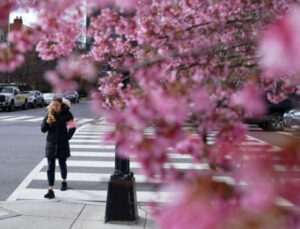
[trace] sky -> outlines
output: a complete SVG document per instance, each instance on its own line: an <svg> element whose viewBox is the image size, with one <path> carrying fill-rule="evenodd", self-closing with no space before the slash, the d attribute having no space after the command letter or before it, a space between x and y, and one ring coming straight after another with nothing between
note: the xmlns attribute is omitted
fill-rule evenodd
<svg viewBox="0 0 300 229"><path fill-rule="evenodd" d="M35 12L31 10L32 11L26 12L21 10L17 10L10 13L10 22L12 23L14 19L18 16L19 17L21 16L23 20L23 24L29 26L33 23L35 23L37 21L37 17Z"/></svg>

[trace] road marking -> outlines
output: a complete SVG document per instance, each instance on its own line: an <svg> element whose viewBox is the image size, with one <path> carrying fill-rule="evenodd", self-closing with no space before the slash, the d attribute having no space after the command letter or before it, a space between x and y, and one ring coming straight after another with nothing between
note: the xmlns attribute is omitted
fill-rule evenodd
<svg viewBox="0 0 300 229"><path fill-rule="evenodd" d="M108 182L110 178L111 174L99 173L68 173L68 181L73 181L94 182ZM145 175L141 174L135 174L134 177L135 177L135 181L139 183L147 183L164 184L159 179L159 178L155 179L151 178L147 178ZM215 176L214 175L213 180L221 182L225 182L231 184L235 183L233 178L232 178L228 176ZM47 173L45 172L39 172L34 178L34 180L43 180L43 181L47 180ZM55 176L56 177L60 177L60 173L56 171ZM241 184L245 185L245 182L241 182Z"/></svg>
<svg viewBox="0 0 300 229"><path fill-rule="evenodd" d="M47 161L46 162L46 158L45 158L31 171L21 183L15 190L7 199L7 201L16 201L20 195L20 194L24 192L28 186L34 178L44 166Z"/></svg>
<svg viewBox="0 0 300 229"><path fill-rule="evenodd" d="M61 191L58 189L54 189L55 194L57 199L71 200L92 201L101 201L105 202L106 201L107 191L99 190L72 190L70 189L66 191ZM143 191L137 191L137 201L140 202L148 202L152 201L159 202L164 202L168 200L172 194L171 192ZM20 200L29 200L44 199L43 197L45 193L45 189L33 189L29 188L24 190L24 191L19 197Z"/></svg>
<svg viewBox="0 0 300 229"><path fill-rule="evenodd" d="M89 168L88 170L92 172L92 168L106 168L113 169L115 165L115 148L114 144L101 142L101 140L107 132L113 130L113 127L108 125L103 128L103 122L99 125L94 125L89 123L77 129L73 139L70 142L71 153L72 157L67 162L68 167L71 167L74 172L68 173L68 180L71 181L83 182L82 187L85 188L84 182L107 182L111 174L106 174L110 171L107 170L103 173L91 173L75 172L80 168ZM66 193L55 189L55 193L58 198L91 201L106 201L107 190L75 190L71 188ZM174 149L169 148L168 155L170 159L188 159L173 163L171 162L164 165L167 170L172 166L179 169L188 169L209 170L210 168L207 163L192 163L192 155L184 155L174 152ZM137 190L137 198L139 202L159 201L163 199L167 199L170 194L169 190L166 192L157 190L153 190L154 186L149 185L149 191L141 191ZM14 199L43 199L46 190L44 189L26 188L30 186L30 181L25 185L23 185L22 190L13 195ZM246 136L246 139L240 147L248 150L249 151L257 151L264 145L271 146L271 150L278 150L278 148L274 147L270 144L254 137L250 136ZM46 172L40 171L47 165L47 161L43 159L41 168L35 171L35 175L31 176L31 181L36 180L47 180ZM135 175L136 182L150 184L155 182L148 179L138 171ZM234 184L234 180L232 178L225 176L220 176L218 177L214 177L214 179ZM208 133L208 144L215 144L215 138L217 131ZM133 156L129 159L133 159L130 163L130 167L136 169L140 168L140 164L135 161L136 157ZM153 128L148 128L147 131L151 136L155 132ZM105 157L107 161L102 161L100 157ZM77 158L75 157L82 157L85 159ZM70 181L70 187L73 185ZM91 143L99 143L97 144L89 144ZM59 173L55 174L59 177Z"/></svg>
<svg viewBox="0 0 300 229"><path fill-rule="evenodd" d="M0 116L0 121L6 121L10 122L11 121L16 121L33 122L41 122L44 118L45 117L28 116ZM79 118L75 118L76 121L77 119L77 125L82 125L86 123L87 122L93 121L94 119Z"/></svg>
<svg viewBox="0 0 300 229"><path fill-rule="evenodd" d="M100 145L100 139L94 140L96 139L91 140L87 139L73 139L68 142L73 143L99 143Z"/></svg>
<svg viewBox="0 0 300 229"><path fill-rule="evenodd" d="M106 157L113 158L113 160L115 156L115 152L95 152L77 151L72 151L71 154L71 156L76 157ZM192 159L192 156L190 155L185 155L177 153L169 153L168 156L169 158L174 159ZM134 155L129 157L132 159L136 158L135 157Z"/></svg>
<svg viewBox="0 0 300 229"><path fill-rule="evenodd" d="M267 143L263 142L258 141L260 142L256 141L245 141L241 143L241 145L245 146L248 145L246 146L255 145L257 146L258 145L267 145L265 144Z"/></svg>
<svg viewBox="0 0 300 229"><path fill-rule="evenodd" d="M67 162L67 166L70 167L86 167L105 168L114 168L116 162L112 161L80 161L68 160ZM174 167L178 169L192 169L203 170L210 169L209 165L206 163L200 163L196 164L190 163L164 163L164 168L168 169L172 167ZM141 167L140 163L133 161L131 162L130 163L130 167L133 168L141 168ZM45 167L47 165L47 161L45 159L44 164Z"/></svg>
<svg viewBox="0 0 300 229"><path fill-rule="evenodd" d="M294 137L299 138L300 136L295 135L295 133L293 132L287 132L281 131L277 131L277 133L290 136Z"/></svg>
<svg viewBox="0 0 300 229"><path fill-rule="evenodd" d="M261 145L265 145L268 146L273 147L267 151L272 152L278 152L282 150L280 147L273 145L270 143L265 141L249 135L247 135L247 139L249 140L256 141L261 143L265 143Z"/></svg>
<svg viewBox="0 0 300 229"><path fill-rule="evenodd" d="M35 116L19 116L21 117L17 117L5 119L5 121L14 121L23 119L32 118Z"/></svg>
<svg viewBox="0 0 300 229"><path fill-rule="evenodd" d="M78 125L83 124L87 122L93 121L95 119L84 119L86 118L80 119L76 119L75 117L76 124Z"/></svg>
<svg viewBox="0 0 300 229"><path fill-rule="evenodd" d="M108 182L110 178L111 174L99 173L73 173L69 172L68 175L68 181L75 181L94 182ZM134 175L136 182L147 183L149 182L153 183L162 183L158 181L153 179L149 179L144 175L138 174L136 174ZM39 172L34 178L34 180L47 180L47 173L45 172ZM60 173L56 171L55 175L56 177L60 177Z"/></svg>
<svg viewBox="0 0 300 229"><path fill-rule="evenodd" d="M43 159L42 159L40 163L29 173L21 183L7 199L7 201L16 201L23 192L27 190L26 189L30 183L31 183L34 178L40 171L45 165L47 163L47 159L45 158ZM82 126L77 129L79 130L84 127Z"/></svg>
<svg viewBox="0 0 300 229"><path fill-rule="evenodd" d="M90 130L85 129L83 130L82 131L82 132L89 133L97 133L103 131L103 132L106 131L104 132L109 131L114 131L114 129L104 129L98 130L88 129Z"/></svg>
<svg viewBox="0 0 300 229"><path fill-rule="evenodd" d="M86 135L76 134L72 137L72 141L74 139L96 139L101 140L101 136Z"/></svg>
<svg viewBox="0 0 300 229"><path fill-rule="evenodd" d="M37 118L33 118L28 120L24 120L24 121L29 122L34 122L41 121L45 118L44 117L41 117Z"/></svg>
<svg viewBox="0 0 300 229"><path fill-rule="evenodd" d="M99 136L102 134L100 133L93 133L89 132L85 133L87 132L83 132L77 133L76 131L76 135L86 135L84 136L89 135L95 135Z"/></svg>
<svg viewBox="0 0 300 229"><path fill-rule="evenodd" d="M79 149L115 149L115 146L113 145L99 145L101 144L97 145L81 145L71 144L70 147L72 149L78 148Z"/></svg>
<svg viewBox="0 0 300 229"><path fill-rule="evenodd" d="M15 117L13 116L0 116L0 119L10 118L11 117Z"/></svg>
<svg viewBox="0 0 300 229"><path fill-rule="evenodd" d="M111 153L107 152L94 152L78 151L72 151L71 154L72 157L109 157L114 158L115 156L115 152Z"/></svg>

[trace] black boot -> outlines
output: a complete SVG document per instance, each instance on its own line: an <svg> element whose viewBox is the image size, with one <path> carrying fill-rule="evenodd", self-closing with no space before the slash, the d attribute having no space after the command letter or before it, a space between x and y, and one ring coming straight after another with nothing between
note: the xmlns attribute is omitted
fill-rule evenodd
<svg viewBox="0 0 300 229"><path fill-rule="evenodd" d="M44 196L44 198L52 199L55 198L55 195L53 190L49 189L48 191Z"/></svg>
<svg viewBox="0 0 300 229"><path fill-rule="evenodd" d="M63 191L67 190L68 186L67 188L67 182L63 181L61 184L61 189L59 190Z"/></svg>

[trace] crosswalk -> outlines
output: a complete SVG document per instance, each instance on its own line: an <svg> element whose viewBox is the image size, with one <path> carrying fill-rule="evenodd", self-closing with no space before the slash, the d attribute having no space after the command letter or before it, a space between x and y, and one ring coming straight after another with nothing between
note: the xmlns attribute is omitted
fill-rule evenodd
<svg viewBox="0 0 300 229"><path fill-rule="evenodd" d="M3 115L5 116L0 116L0 123L3 122L19 122L36 123L41 123L44 117L40 116L41 117L36 116L24 115ZM77 125L82 125L89 122L93 121L95 119L89 118L75 118Z"/></svg>
<svg viewBox="0 0 300 229"><path fill-rule="evenodd" d="M82 201L106 201L107 189L107 183L114 170L115 148L115 144L103 144L100 140L106 132L114 129L114 126L105 122L105 120L98 120L98 122L88 123L79 128L70 142L71 156L67 161L68 169L68 179L69 189L64 192L59 191L60 183L60 176L59 169L56 170L56 185L55 194L58 199ZM23 181L15 191L11 195L8 199L9 201L20 200L33 200L42 199L47 189L47 162L44 158ZM136 162L134 157L131 158L130 167L135 175L137 195L138 202L163 201L169 197L170 192L158 189L159 185L159 181L149 179L140 172L140 165ZM171 162L164 165L167 169L171 166L184 170L193 168L199 170L208 170L210 166L206 163L201 163L195 164L190 156L174 153L170 153ZM243 144L243 146L256 151L261 146L267 146L270 152L280 151L280 148L248 135L246 140ZM215 139L216 131L209 133L208 140L208 144L215 144ZM232 182L230 177L219 176L214 179L221 180L228 182ZM146 134L150 134L154 131L149 129Z"/></svg>

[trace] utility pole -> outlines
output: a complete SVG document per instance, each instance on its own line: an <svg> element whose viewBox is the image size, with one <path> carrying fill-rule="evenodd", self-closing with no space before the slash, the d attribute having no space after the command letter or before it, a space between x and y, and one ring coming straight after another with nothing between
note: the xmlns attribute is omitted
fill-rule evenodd
<svg viewBox="0 0 300 229"><path fill-rule="evenodd" d="M115 149L116 149L115 156L115 168L114 172L110 177L108 185L105 218L105 222L112 221L137 221L138 217L137 203L136 192L136 185L134 175L134 173L130 171L130 160L127 158L123 158L118 155L119 151L119 144L117 141ZM129 73L123 73L123 77L122 81L123 85L123 89L125 89L129 83ZM116 128L121 127L117 123Z"/></svg>
<svg viewBox="0 0 300 229"><path fill-rule="evenodd" d="M108 184L107 197L105 215L105 222L112 221L137 221L138 217L137 203L136 192L136 185L134 175L134 173L130 171L130 160L119 156L119 144L120 143L116 142L115 151L115 166L113 174L110 177ZM125 89L130 82L129 72L123 72L123 79L122 77L123 88L121 89ZM85 35L85 39L86 51L90 51L93 45L93 39ZM95 9L93 13L85 19L86 30L89 26L90 22L90 17L98 15L102 11L99 9ZM111 70L108 64L103 66L103 70L100 74L105 77L107 71ZM116 123L116 128L120 128L120 124ZM84 7L87 7L88 2L86 2Z"/></svg>
<svg viewBox="0 0 300 229"><path fill-rule="evenodd" d="M8 28L7 31L6 38L8 53L8 61L10 62L11 57L9 56L11 56L10 49L10 43L8 39L7 39L10 32L10 14L9 12L7 19L7 21L8 25L7 23ZM8 73L8 83L11 83L11 73Z"/></svg>

